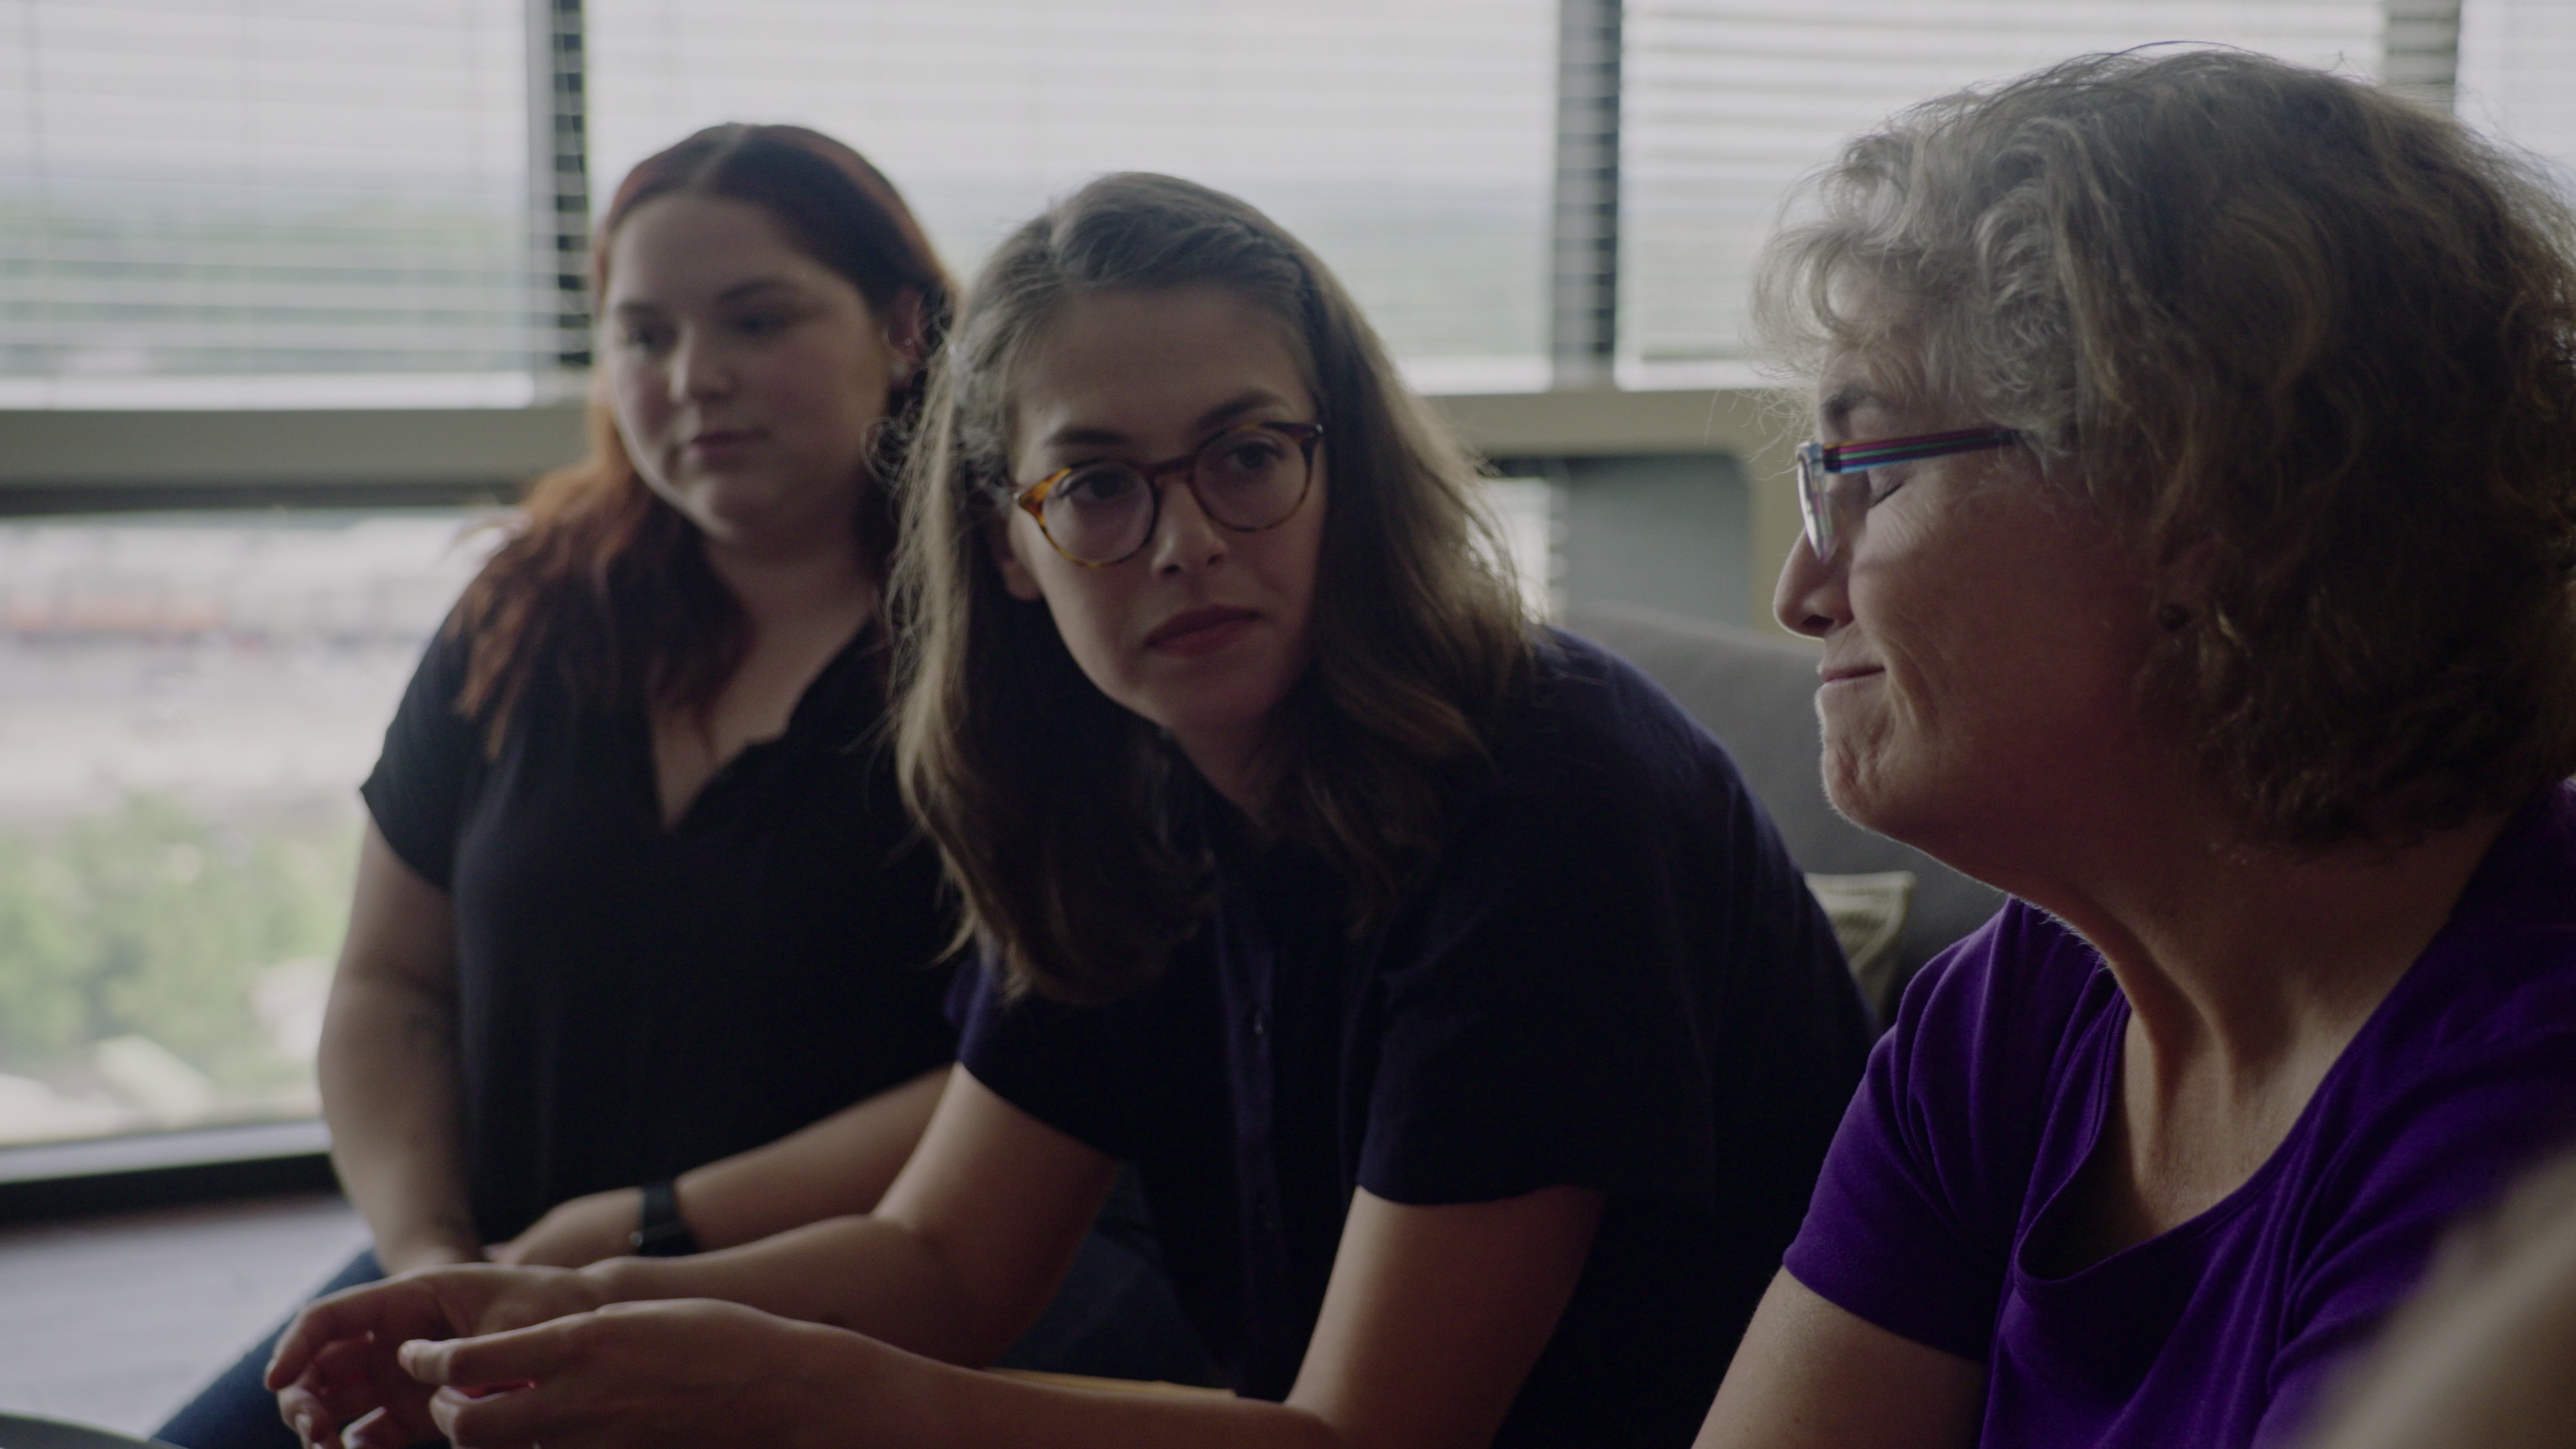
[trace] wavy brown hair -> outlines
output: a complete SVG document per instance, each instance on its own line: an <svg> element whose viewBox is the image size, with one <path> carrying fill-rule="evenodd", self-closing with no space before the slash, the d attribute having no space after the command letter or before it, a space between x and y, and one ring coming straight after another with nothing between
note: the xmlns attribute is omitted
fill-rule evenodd
<svg viewBox="0 0 2576 1449"><path fill-rule="evenodd" d="M2576 769L2576 223L2533 165L2447 117L2365 83L2232 50L2084 56L2000 86L1929 101L1848 144L1768 250L1757 281L1756 321L1802 365L1845 347L1889 367L1926 399L2025 432L2051 481L2125 535L2150 573L2162 640L2140 685L2147 707L2177 717L2250 841L2314 850L2368 837L2394 841L2512 807Z"/></svg>
<svg viewBox="0 0 2576 1449"><path fill-rule="evenodd" d="M1314 255L1261 212L1233 197L1172 177L1127 173L1097 179L1019 230L984 265L935 375L924 435L904 477L906 543L895 570L898 631L897 763L906 799L939 846L966 908L960 941L997 946L1011 987L1084 1003L1107 999L1152 979L1203 914L1209 861L1179 798L1188 767L1154 727L1104 696L1078 669L1044 604L1011 598L987 546L1008 505L1014 377L1020 357L1072 301L1091 294L1219 286L1276 319L1329 429L1323 455L1332 486L1313 591L1312 663L1281 706L1266 827L1316 850L1345 882L1353 930L1381 920L1441 844L1445 773L1480 756L1487 724L1528 667L1527 625L1471 459L1403 383L1354 302Z"/></svg>
<svg viewBox="0 0 2576 1449"><path fill-rule="evenodd" d="M485 722L487 748L498 753L516 706L543 666L577 702L612 707L644 705L687 713L710 707L750 643L744 611L709 566L698 529L640 478L605 402L595 393L587 410L588 454L532 484L520 523L465 592L445 629L470 639L466 682L456 708ZM796 126L728 124L710 127L639 163L622 182L598 230L591 260L593 296L606 296L608 251L622 223L646 202L675 193L720 197L760 206L800 249L853 284L880 318L917 298L927 349L940 341L952 310L952 287L920 227L893 186L856 151L818 132ZM889 476L922 406L924 383L919 371L891 397L870 472ZM864 557L880 579L889 567L896 527L891 488L867 488L856 522Z"/></svg>

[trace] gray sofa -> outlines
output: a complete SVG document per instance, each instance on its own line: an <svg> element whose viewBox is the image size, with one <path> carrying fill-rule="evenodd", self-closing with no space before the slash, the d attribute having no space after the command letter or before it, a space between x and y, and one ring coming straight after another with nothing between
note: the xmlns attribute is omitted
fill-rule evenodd
<svg viewBox="0 0 2576 1449"><path fill-rule="evenodd" d="M1894 981L1900 985L1925 960L1978 926L2001 905L2000 894L1915 850L1857 827L1833 811L1823 793L1819 772L1820 739L1814 707L1816 653L1791 642L1742 629L1621 605L1594 604L1569 608L1559 626L1601 644L1640 667L1727 746L1743 775L1774 818L1794 858L1806 871L1842 875L1906 871L1917 881L1896 946Z"/></svg>

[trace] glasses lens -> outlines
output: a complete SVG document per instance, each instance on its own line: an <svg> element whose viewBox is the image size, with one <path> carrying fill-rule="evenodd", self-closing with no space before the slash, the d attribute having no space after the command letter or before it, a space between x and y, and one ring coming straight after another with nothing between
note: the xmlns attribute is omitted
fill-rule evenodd
<svg viewBox="0 0 2576 1449"><path fill-rule="evenodd" d="M1834 542L1832 510L1823 488L1831 476L1822 470L1817 445L1810 443L1799 450L1796 456L1796 480L1801 517L1810 550L1820 562L1830 559Z"/></svg>
<svg viewBox="0 0 2576 1449"><path fill-rule="evenodd" d="M1050 540L1072 558L1089 563L1111 564L1141 549L1151 528L1154 513L1152 489L1138 470L1124 463L1104 462L1083 467L1067 475L1047 494L1042 517Z"/></svg>
<svg viewBox="0 0 2576 1449"><path fill-rule="evenodd" d="M1216 521L1234 529L1248 531L1272 527L1287 518L1302 502L1308 483L1308 456L1295 440L1275 431L1257 426L1228 431L1211 440L1194 461L1193 479L1201 504Z"/></svg>

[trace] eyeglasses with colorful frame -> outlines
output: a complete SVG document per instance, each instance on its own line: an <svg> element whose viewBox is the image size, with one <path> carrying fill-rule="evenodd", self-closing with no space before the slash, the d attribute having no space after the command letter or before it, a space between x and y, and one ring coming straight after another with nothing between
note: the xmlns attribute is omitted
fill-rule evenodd
<svg viewBox="0 0 2576 1449"><path fill-rule="evenodd" d="M1870 469L1962 453L2013 446L2025 440L2018 430L1989 428L1824 445L1809 440L1795 451L1798 498L1805 539L1819 563L1831 562L1839 546L1845 521L1868 511L1895 491L1874 492L1867 477Z"/></svg>

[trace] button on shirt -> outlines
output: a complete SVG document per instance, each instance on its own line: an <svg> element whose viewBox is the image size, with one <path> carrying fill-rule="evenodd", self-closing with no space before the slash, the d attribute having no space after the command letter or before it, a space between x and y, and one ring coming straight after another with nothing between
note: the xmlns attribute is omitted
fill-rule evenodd
<svg viewBox="0 0 2576 1449"><path fill-rule="evenodd" d="M1241 1393L1277 1400L1292 1386L1318 1316L1354 1191L1417 1206L1500 1200L1562 1183L1601 1189L1609 1203L1573 1299L1515 1403L1497 1444L1687 1444L1749 1314L1801 1217L1826 1142L1859 1073L1869 1033L1829 928L1724 751L1635 670L1587 643L1556 635L1526 696L1492 733L1491 764L1451 798L1449 848L1379 930L1353 937L1341 885L1321 856L1292 842L1218 846L1211 914L1155 983L1111 1005L1080 1010L1031 996L1005 1005L987 967L960 982L966 1068L1005 1099L1093 1147L1137 1165L1182 1302ZM1231 809L1202 791L1200 810ZM1236 841L1220 819L1208 838Z"/></svg>

